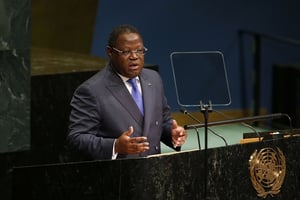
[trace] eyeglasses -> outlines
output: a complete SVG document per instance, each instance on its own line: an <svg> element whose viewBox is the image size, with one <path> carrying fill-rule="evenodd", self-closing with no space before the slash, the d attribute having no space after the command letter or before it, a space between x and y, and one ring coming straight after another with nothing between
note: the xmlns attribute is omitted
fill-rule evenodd
<svg viewBox="0 0 300 200"><path fill-rule="evenodd" d="M111 49L119 55L126 56L131 55L129 54L134 53L139 55L143 55L149 50L145 47L144 47L141 49L131 50L127 50L123 51L113 47L110 46L106 46Z"/></svg>

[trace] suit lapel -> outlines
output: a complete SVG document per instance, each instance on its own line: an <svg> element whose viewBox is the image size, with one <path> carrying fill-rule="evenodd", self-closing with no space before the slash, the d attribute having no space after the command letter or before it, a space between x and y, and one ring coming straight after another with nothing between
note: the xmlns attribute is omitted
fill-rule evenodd
<svg viewBox="0 0 300 200"><path fill-rule="evenodd" d="M132 98L131 95L121 79L121 78L110 69L108 75L108 81L109 79L107 86L108 90L110 90L113 95L119 102L131 115L137 122L140 126L141 127L143 127L143 116L140 111L135 102Z"/></svg>
<svg viewBox="0 0 300 200"><path fill-rule="evenodd" d="M155 98L153 97L157 96L155 93L152 83L143 73L140 77L141 82L141 86L143 93L144 111L144 124L143 135L146 136L149 132L150 123L153 121L153 114L155 114L155 110L153 110L155 101Z"/></svg>

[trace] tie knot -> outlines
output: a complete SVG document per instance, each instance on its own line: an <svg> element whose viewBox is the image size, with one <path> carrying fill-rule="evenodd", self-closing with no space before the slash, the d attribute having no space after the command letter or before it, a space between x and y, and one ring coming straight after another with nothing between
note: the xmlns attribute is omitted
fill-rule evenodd
<svg viewBox="0 0 300 200"><path fill-rule="evenodd" d="M137 88L136 78L130 78L132 79L128 79L128 82L133 86L131 87Z"/></svg>
<svg viewBox="0 0 300 200"><path fill-rule="evenodd" d="M134 83L136 82L136 78L131 78L127 80L129 81L127 82Z"/></svg>

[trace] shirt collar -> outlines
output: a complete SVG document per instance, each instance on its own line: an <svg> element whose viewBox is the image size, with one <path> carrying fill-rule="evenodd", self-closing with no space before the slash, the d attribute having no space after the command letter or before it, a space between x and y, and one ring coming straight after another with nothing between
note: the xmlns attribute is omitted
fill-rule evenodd
<svg viewBox="0 0 300 200"><path fill-rule="evenodd" d="M118 73L117 73L120 77L125 84L130 78L124 76ZM140 81L139 76L135 76L137 77L133 77L138 80L139 83Z"/></svg>

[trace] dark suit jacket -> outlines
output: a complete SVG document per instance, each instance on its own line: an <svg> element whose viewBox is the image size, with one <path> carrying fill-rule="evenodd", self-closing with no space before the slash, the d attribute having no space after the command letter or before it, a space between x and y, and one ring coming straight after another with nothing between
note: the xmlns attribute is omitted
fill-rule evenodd
<svg viewBox="0 0 300 200"><path fill-rule="evenodd" d="M143 117L122 80L109 65L79 86L74 93L71 103L71 108L69 130L67 139L70 145L84 155L86 159L111 159L114 140L120 136L124 131L128 130L129 126L133 126L134 130L132 137L137 136L146 136L150 145L147 151L139 155L118 155L118 158L143 157L149 155L161 153L160 141L164 142L168 146L172 147L171 136L171 132L172 119L170 115L170 109L167 103L164 93L162 80L157 72L149 69L143 69L140 76L144 105L145 116Z"/></svg>

